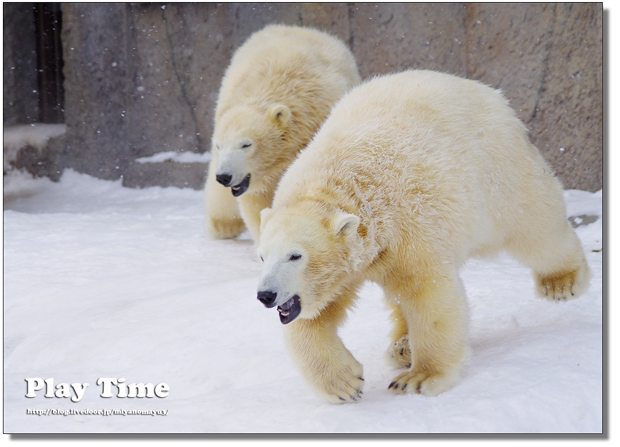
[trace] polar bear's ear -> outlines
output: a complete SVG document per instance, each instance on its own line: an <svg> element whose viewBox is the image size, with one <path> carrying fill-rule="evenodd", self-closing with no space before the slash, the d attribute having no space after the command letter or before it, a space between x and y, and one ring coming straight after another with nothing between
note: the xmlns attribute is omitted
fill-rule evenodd
<svg viewBox="0 0 620 447"><path fill-rule="evenodd" d="M290 109L286 105L282 104L274 104L269 107L268 112L269 115L272 120L282 125L286 124L290 120L291 114Z"/></svg>
<svg viewBox="0 0 620 447"><path fill-rule="evenodd" d="M344 236L345 238L355 234L360 223L359 217L355 215L342 212L335 216L332 220L332 228L335 236Z"/></svg>
<svg viewBox="0 0 620 447"><path fill-rule="evenodd" d="M268 218L269 218L272 213L272 209L270 208L264 208L260 213L260 223L261 229L264 225L264 224Z"/></svg>

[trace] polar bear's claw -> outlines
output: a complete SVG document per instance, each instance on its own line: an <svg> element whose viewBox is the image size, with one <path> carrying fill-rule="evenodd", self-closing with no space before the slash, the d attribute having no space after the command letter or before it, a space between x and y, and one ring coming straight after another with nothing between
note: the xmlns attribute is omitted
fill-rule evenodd
<svg viewBox="0 0 620 447"><path fill-rule="evenodd" d="M392 366L396 368L411 368L411 352L409 344L409 337L405 335L391 345L386 352L386 359L388 363Z"/></svg>
<svg viewBox="0 0 620 447"><path fill-rule="evenodd" d="M362 398L364 381L363 376L357 370L362 368L360 364L352 358L352 363L349 365L344 365L340 368L336 368L329 374L321 374L321 382L315 384L319 394L323 394L325 399L333 403L352 403Z"/></svg>
<svg viewBox="0 0 620 447"><path fill-rule="evenodd" d="M428 396L436 396L441 393L448 390L454 386L458 379L458 374L450 374L434 373L414 371L408 371L398 376L387 388L400 394L411 393L420 394Z"/></svg>
<svg viewBox="0 0 620 447"><path fill-rule="evenodd" d="M339 384L330 384L330 391L326 390L327 394L327 400L337 403L348 403L355 402L362 398L362 393L363 380L356 377L351 379L353 382L360 381L362 383L341 383L345 381L341 379ZM334 385L339 385L340 389L336 390Z"/></svg>
<svg viewBox="0 0 620 447"><path fill-rule="evenodd" d="M556 302L565 301L576 298L584 292L587 286L590 276L590 270L585 262L580 267L572 271L558 273L551 275L535 275L536 286L539 296Z"/></svg>

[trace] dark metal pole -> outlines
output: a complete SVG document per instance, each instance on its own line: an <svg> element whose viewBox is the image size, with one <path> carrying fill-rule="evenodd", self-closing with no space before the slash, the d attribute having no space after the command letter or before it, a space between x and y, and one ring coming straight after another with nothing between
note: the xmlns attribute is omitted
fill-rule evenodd
<svg viewBox="0 0 620 447"><path fill-rule="evenodd" d="M39 100L39 121L45 123L62 123L64 119L64 94L62 69L63 65L61 38L62 21L60 3L34 3L34 16L37 45Z"/></svg>

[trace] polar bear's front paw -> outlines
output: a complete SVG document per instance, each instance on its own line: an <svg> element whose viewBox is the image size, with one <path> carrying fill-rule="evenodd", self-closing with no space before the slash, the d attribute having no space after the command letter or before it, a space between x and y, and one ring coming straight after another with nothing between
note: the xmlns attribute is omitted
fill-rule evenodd
<svg viewBox="0 0 620 447"><path fill-rule="evenodd" d="M458 379L458 374L445 374L414 371L408 371L396 377L388 388L397 393L413 393L422 394L428 396L436 396L441 393L450 389L454 386Z"/></svg>
<svg viewBox="0 0 620 447"><path fill-rule="evenodd" d="M581 279L582 273L580 269L576 271L553 275L545 276L540 275L536 279L537 292L542 297L554 301L567 301L565 300L576 298L581 292L583 280Z"/></svg>
<svg viewBox="0 0 620 447"><path fill-rule="evenodd" d="M354 360L348 365L344 364L337 368L333 368L329 371L319 371L317 375L317 383L315 383L315 388L318 393L329 402L338 404L354 402L361 398L364 383L362 366L358 362Z"/></svg>
<svg viewBox="0 0 620 447"><path fill-rule="evenodd" d="M216 239L233 239L238 237L245 229L245 225L243 219L237 217L232 219L216 218L207 217L207 230L210 236Z"/></svg>
<svg viewBox="0 0 620 447"><path fill-rule="evenodd" d="M405 335L391 345L386 352L386 359L390 365L396 368L411 368L411 351L410 351L408 335Z"/></svg>

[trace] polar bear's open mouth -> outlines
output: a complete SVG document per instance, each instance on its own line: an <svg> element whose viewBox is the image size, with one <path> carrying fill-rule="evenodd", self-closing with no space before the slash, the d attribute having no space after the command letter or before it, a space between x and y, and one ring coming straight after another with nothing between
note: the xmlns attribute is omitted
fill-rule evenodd
<svg viewBox="0 0 620 447"><path fill-rule="evenodd" d="M280 315L280 319L282 324L287 324L293 321L299 315L301 311L301 307L300 300L298 295L294 295L291 299L281 305L277 307L277 309Z"/></svg>
<svg viewBox="0 0 620 447"><path fill-rule="evenodd" d="M241 195L246 192L249 187L250 181L250 174L248 174L244 179L242 182L237 185L231 187L231 190L234 197L237 197Z"/></svg>

